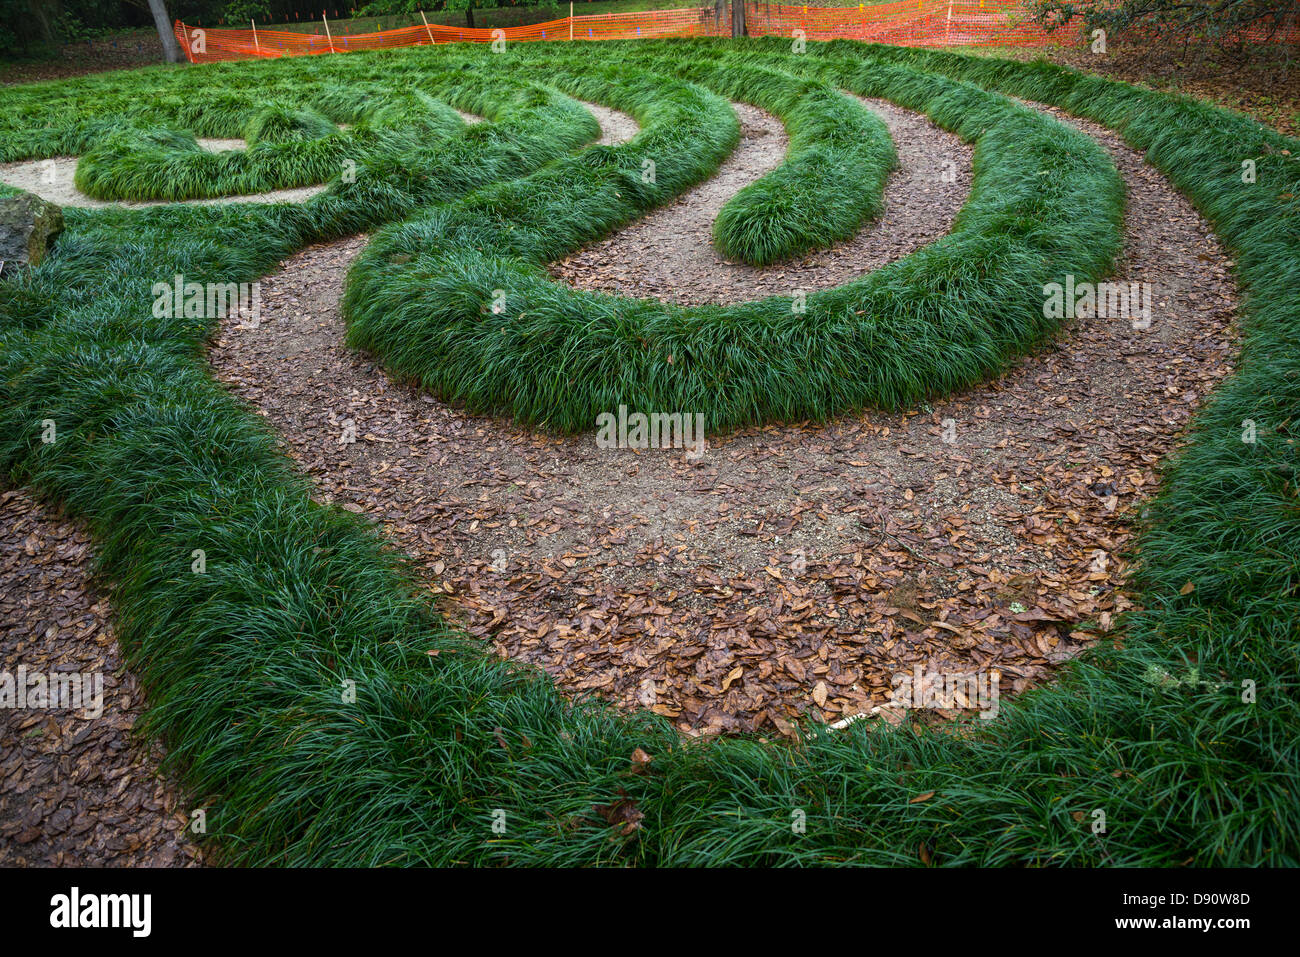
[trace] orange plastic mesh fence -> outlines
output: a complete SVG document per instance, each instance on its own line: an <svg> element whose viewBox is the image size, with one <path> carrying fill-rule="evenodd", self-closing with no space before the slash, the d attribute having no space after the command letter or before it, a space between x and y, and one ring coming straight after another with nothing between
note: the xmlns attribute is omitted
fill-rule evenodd
<svg viewBox="0 0 1300 957"><path fill-rule="evenodd" d="M309 34L258 29L201 28L175 22L176 37L192 62L313 54L457 42L597 40L697 36L731 36L731 14L729 5L616 14L577 15L532 25L491 29L480 29L424 24L365 34ZM796 37L799 30L809 41L845 38L911 46L1033 46L1081 40L1079 28L1068 26L1051 33L1030 20L1021 0L900 0L887 4L864 4L857 7L820 7L746 2L744 9L747 35ZM1275 31L1265 24L1242 32L1241 40L1300 43L1300 23Z"/></svg>
<svg viewBox="0 0 1300 957"><path fill-rule="evenodd" d="M746 25L750 35L775 35L792 36L797 29L803 31L807 39L823 40L845 38L900 45L950 46L957 45L1039 45L1074 41L1080 38L1078 30L1064 28L1052 33L1031 22L1021 3L995 0L899 0L893 3L834 8L756 3L746 4Z"/></svg>
<svg viewBox="0 0 1300 957"><path fill-rule="evenodd" d="M176 35L191 62L313 54L460 42L588 40L730 35L729 20L717 17L713 7L629 13L573 16L526 26L486 29L427 24L365 34L308 34L258 29L239 30L188 26L178 21L174 24Z"/></svg>

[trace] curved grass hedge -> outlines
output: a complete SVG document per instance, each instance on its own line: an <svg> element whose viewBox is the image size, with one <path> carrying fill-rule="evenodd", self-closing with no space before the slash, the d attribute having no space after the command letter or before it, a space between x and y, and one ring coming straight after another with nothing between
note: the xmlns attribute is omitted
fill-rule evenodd
<svg viewBox="0 0 1300 957"><path fill-rule="evenodd" d="M780 117L789 135L787 157L778 168L743 189L725 203L714 223L713 243L724 256L761 267L846 240L883 211L883 192L888 174L898 164L891 137L882 120L824 83L796 79L787 72L757 67L742 56L725 54L709 60L662 57L624 57L624 64L642 64L658 73L689 79L727 97L757 106Z"/></svg>
<svg viewBox="0 0 1300 957"><path fill-rule="evenodd" d="M854 282L807 295L799 312L793 295L728 306L687 307L575 290L549 277L543 266L628 221L680 189L677 180L665 191L643 185L638 175L647 156L663 171L686 171L689 182L699 178L697 157L715 148L706 131L677 116L653 120L639 138L621 147L585 153L379 232L352 267L343 303L350 344L376 353L390 370L473 410L509 414L521 422L567 431L592 430L599 414L618 407L703 413L709 431L774 420L820 419L872 405L899 408L958 389L995 374L1054 329L1043 310L1042 286L1070 274L1090 282L1105 273L1119 247L1124 188L1108 156L1092 139L1008 99L944 77L883 67L872 71L875 92L921 110L978 145L971 196L949 236ZM587 63L584 84L596 84L597 68ZM695 67L692 75L709 82L710 69ZM548 70L563 72L562 61L546 58Z"/></svg>
<svg viewBox="0 0 1300 957"><path fill-rule="evenodd" d="M243 131L243 137L250 147L262 144L279 144L317 140L337 132L337 127L327 118L312 108L301 108L282 103L272 103L258 111L249 121Z"/></svg>
<svg viewBox="0 0 1300 957"><path fill-rule="evenodd" d="M491 58L503 69L557 85L576 96L600 99L630 112L644 108L648 97L632 98L617 92L618 83L636 70L652 85L667 77L692 81L731 99L749 103L780 116L791 138L786 157L777 168L726 201L715 222L714 243L723 255L757 266L795 257L850 237L882 211L884 182L896 163L892 140L884 123L869 111L820 81L811 81L757 65L743 57L726 53L705 63L661 56L623 56L614 67L593 62L593 56L547 56L547 69L536 71L537 55ZM645 158L652 158L664 136L662 130L653 144L639 139L637 148ZM675 170L690 153L687 149L671 154ZM661 192L650 191L648 202L657 205L665 200ZM717 167L709 153L709 168ZM668 130L673 125L659 121Z"/></svg>
<svg viewBox="0 0 1300 957"><path fill-rule="evenodd" d="M815 728L794 748L738 739L682 741L660 718L563 700L540 673L493 658L446 626L368 524L345 512L315 504L260 420L213 383L201 358L208 321L152 318L142 261L201 280L251 281L298 245L405 216L435 195L420 189L422 171L375 170L377 185L291 207L71 211L57 254L26 278L0 282L0 467L90 524L127 657L151 695L147 730L167 738L170 761L207 815L213 851L230 864L914 864L923 841L933 864L1297 864L1297 569L1300 382L1296 142L1228 112L1058 68L844 43L817 47L789 68L838 70L867 84L880 65L939 72L1066 108L1115 127L1193 199L1234 251L1247 303L1240 369L1203 410L1147 519L1140 564L1145 610L1127 619L1125 640L1071 663L1060 682L1002 705L999 719L959 734L855 725L840 733ZM52 106L69 114L140 82L166 86L175 74L150 71L9 90L14 109L0 124L0 154L76 140L84 125L15 136L7 121ZM443 49L311 58L316 71L441 67L455 52ZM282 62L184 70L185 83L294 77L304 65ZM625 793L646 815L635 833L618 835L592 809ZM1165 687L1142 679L1152 665L1184 677L1192 666L1212 681ZM453 103L491 115L490 93L486 88ZM627 774L634 747L655 755L649 774ZM1260 177L1252 189L1239 182L1242 158L1257 159ZM357 681L358 702L344 707L337 692L342 679ZM49 446L39 441L42 419L54 418L61 437ZM1258 702L1241 704L1240 678L1258 681ZM208 574L190 573L191 551L208 550ZM1107 835L1091 834L1091 809L1107 810ZM681 43L684 58L732 44ZM1239 441L1245 417L1259 424L1256 445ZM807 813L806 833L791 831L793 809ZM777 56L784 45L750 43L743 48ZM491 831L496 809L506 810L506 834Z"/></svg>
<svg viewBox="0 0 1300 957"><path fill-rule="evenodd" d="M347 111L337 104L348 95L337 87L324 91L299 83L304 98L320 98L322 106L357 123L345 132L315 109L294 109L283 103L230 110L217 134L245 137L247 149L212 152L199 148L192 134L155 127L132 126L133 117L121 119L119 128L99 132L76 166L76 186L91 197L109 200L181 199L208 198L306 186L334 180L360 165L402 164L409 154L438 148L447 138L463 131L466 124L454 109L429 94L461 90L466 80L461 71L421 75L419 85L399 92L358 90L351 99L364 99L364 109ZM599 132L591 117L578 118L586 135ZM502 81L522 94L523 88L514 79Z"/></svg>

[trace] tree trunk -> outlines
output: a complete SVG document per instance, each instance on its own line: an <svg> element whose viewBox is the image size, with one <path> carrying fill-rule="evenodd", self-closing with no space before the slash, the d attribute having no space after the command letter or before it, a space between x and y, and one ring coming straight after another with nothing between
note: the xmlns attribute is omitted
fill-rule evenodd
<svg viewBox="0 0 1300 957"><path fill-rule="evenodd" d="M57 19L61 12L61 0L29 0L27 7L38 27L38 40L41 45L57 49L61 44L63 38L58 35L52 22ZM24 32L24 42L26 37Z"/></svg>
<svg viewBox="0 0 1300 957"><path fill-rule="evenodd" d="M472 7L466 9L466 17L467 27L474 28L475 24L474 25L473 11Z"/></svg>
<svg viewBox="0 0 1300 957"><path fill-rule="evenodd" d="M182 56L178 46L172 24L165 8L164 0L148 0L149 6L159 33L163 48L166 62L177 63L181 61Z"/></svg>

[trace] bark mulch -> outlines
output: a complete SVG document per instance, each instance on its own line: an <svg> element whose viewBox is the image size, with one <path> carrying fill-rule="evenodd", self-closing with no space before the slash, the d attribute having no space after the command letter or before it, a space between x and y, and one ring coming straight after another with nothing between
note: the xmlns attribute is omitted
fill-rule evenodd
<svg viewBox="0 0 1300 957"><path fill-rule="evenodd" d="M100 673L103 681L102 713L95 718L82 709L0 708L0 866L192 866L201 863L201 855L189 836L189 817L178 801L176 789L157 773L160 749L146 746L131 730L144 711L145 699L134 678L125 671L113 631L108 604L91 582L92 549L89 535L75 523L57 517L20 490L0 491L0 670L16 678L20 665L31 673Z"/></svg>

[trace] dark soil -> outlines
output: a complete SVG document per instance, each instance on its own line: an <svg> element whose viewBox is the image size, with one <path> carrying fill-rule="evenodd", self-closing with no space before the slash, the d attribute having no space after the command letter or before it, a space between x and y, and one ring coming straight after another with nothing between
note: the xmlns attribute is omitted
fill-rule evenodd
<svg viewBox="0 0 1300 957"><path fill-rule="evenodd" d="M0 61L0 85L23 83L65 78L115 70L157 65L165 62L162 45L156 30L151 28L119 31L83 42L65 45L56 55L36 59Z"/></svg>

